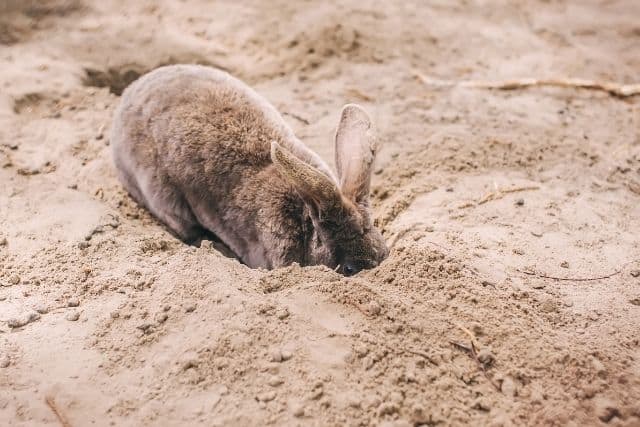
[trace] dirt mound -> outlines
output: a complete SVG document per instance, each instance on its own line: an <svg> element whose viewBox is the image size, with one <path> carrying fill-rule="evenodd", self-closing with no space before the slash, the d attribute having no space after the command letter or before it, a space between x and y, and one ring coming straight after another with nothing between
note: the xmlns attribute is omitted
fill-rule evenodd
<svg viewBox="0 0 640 427"><path fill-rule="evenodd" d="M635 78L638 4L632 1L602 4L526 3L500 8L466 2L440 4L363 2L317 5L295 2L174 2L126 4L121 1L83 2L53 0L42 2L4 2L0 22L2 74L0 80L0 214L0 426L60 425L60 416L72 425L372 425L389 426L456 425L599 425L634 426L640 422L640 377L638 373L640 260L638 200L640 184L639 100L570 89L533 89L503 92L425 86L415 73L447 79L568 75L630 82ZM182 62L217 65L250 82L276 106L304 142L330 162L337 114L344 102L361 102L375 119L381 148L372 184L374 216L392 249L389 258L376 269L346 278L325 267L292 266L274 271L251 270L216 251L214 241L192 248L175 239L122 189L112 165L108 130L119 93L136 77L161 65Z"/></svg>

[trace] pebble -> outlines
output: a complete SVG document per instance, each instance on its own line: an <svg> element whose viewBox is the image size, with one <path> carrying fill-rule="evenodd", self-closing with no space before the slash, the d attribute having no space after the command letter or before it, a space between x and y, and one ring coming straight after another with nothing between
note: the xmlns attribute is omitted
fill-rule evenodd
<svg viewBox="0 0 640 427"><path fill-rule="evenodd" d="M524 199L521 198L516 200L515 205L519 206L523 206L525 203Z"/></svg>
<svg viewBox="0 0 640 427"><path fill-rule="evenodd" d="M48 313L49 310L48 307L43 305L44 306L37 306L34 310L40 314L44 314Z"/></svg>
<svg viewBox="0 0 640 427"><path fill-rule="evenodd" d="M279 386L285 382L279 377L274 375L269 378L268 382L267 382L270 386L275 387Z"/></svg>
<svg viewBox="0 0 640 427"><path fill-rule="evenodd" d="M489 401L489 400L483 397L480 397L475 400L471 406L472 409L476 409L484 411L490 411L491 409L491 405Z"/></svg>
<svg viewBox="0 0 640 427"><path fill-rule="evenodd" d="M630 273L632 277L640 277L640 270L632 270Z"/></svg>
<svg viewBox="0 0 640 427"><path fill-rule="evenodd" d="M507 396L511 397L515 397L517 394L517 388L516 384L510 377L506 377L502 382L501 387L501 391Z"/></svg>
<svg viewBox="0 0 640 427"><path fill-rule="evenodd" d="M485 348L483 348L477 353L477 357L478 359L483 365L488 366L492 365L495 360L495 357L489 349Z"/></svg>
<svg viewBox="0 0 640 427"><path fill-rule="evenodd" d="M276 317L281 320L283 320L289 317L289 313L287 309L285 308L281 308L276 311Z"/></svg>
<svg viewBox="0 0 640 427"><path fill-rule="evenodd" d="M10 359L8 355L0 355L0 368L5 368L9 366L11 362L10 363Z"/></svg>
<svg viewBox="0 0 640 427"><path fill-rule="evenodd" d="M4 238L0 238L0 246L6 246L8 243L7 239L3 237Z"/></svg>
<svg viewBox="0 0 640 427"><path fill-rule="evenodd" d="M380 314L381 310L381 306L380 305L377 301L373 300L371 301L370 301L367 307L367 311L372 315L376 315Z"/></svg>
<svg viewBox="0 0 640 427"><path fill-rule="evenodd" d="M278 349L273 349L269 354L269 360L273 362L281 362L283 361L282 352Z"/></svg>
<svg viewBox="0 0 640 427"><path fill-rule="evenodd" d="M112 319L116 319L120 317L120 315L118 311L115 311L111 312L110 316Z"/></svg>
<svg viewBox="0 0 640 427"><path fill-rule="evenodd" d="M303 417L305 413L305 409L303 405L298 403L299 404L294 404L292 407L292 412L294 416L298 418Z"/></svg>
<svg viewBox="0 0 640 427"><path fill-rule="evenodd" d="M12 285L16 285L20 283L21 279L18 275L12 275L9 279L9 283Z"/></svg>
<svg viewBox="0 0 640 427"><path fill-rule="evenodd" d="M292 352L287 350L283 350L281 353L282 359L284 361L286 361L292 358L293 354Z"/></svg>
<svg viewBox="0 0 640 427"><path fill-rule="evenodd" d="M569 268L569 263L567 261L563 261L560 265L560 267L565 268Z"/></svg>
<svg viewBox="0 0 640 427"><path fill-rule="evenodd" d="M78 248L81 249L87 249L90 245L91 244L87 241L83 241L78 243Z"/></svg>
<svg viewBox="0 0 640 427"><path fill-rule="evenodd" d="M185 311L186 313L190 313L196 310L196 305L194 304L190 304L185 307Z"/></svg>
<svg viewBox="0 0 640 427"><path fill-rule="evenodd" d="M262 402L268 402L273 400L276 398L276 394L275 391L267 391L269 392L261 393L261 394L257 396L258 400Z"/></svg>
<svg viewBox="0 0 640 427"><path fill-rule="evenodd" d="M68 300L67 305L69 307L77 307L81 304L80 303L78 299L78 298L73 297Z"/></svg>
<svg viewBox="0 0 640 427"><path fill-rule="evenodd" d="M65 316L66 320L71 321L76 321L78 320L80 316L79 312L74 310L70 312Z"/></svg>
<svg viewBox="0 0 640 427"><path fill-rule="evenodd" d="M137 329L141 330L146 333L150 332L150 331L154 325L151 323L147 322L136 326Z"/></svg>
<svg viewBox="0 0 640 427"><path fill-rule="evenodd" d="M41 317L39 313L34 311L29 313L28 313L16 318L12 318L7 321L7 325L11 328L18 328L27 325L27 324L37 320Z"/></svg>
<svg viewBox="0 0 640 427"><path fill-rule="evenodd" d="M172 308L171 307L170 305L166 305L163 307L163 311L167 312L168 311Z"/></svg>
<svg viewBox="0 0 640 427"><path fill-rule="evenodd" d="M156 316L156 319L157 323L161 324L165 322L168 318L168 315L164 312L160 313L159 312Z"/></svg>
<svg viewBox="0 0 640 427"><path fill-rule="evenodd" d="M603 422L607 423L617 416L621 416L619 410L613 401L605 398L597 398L594 403L594 407L596 416Z"/></svg>

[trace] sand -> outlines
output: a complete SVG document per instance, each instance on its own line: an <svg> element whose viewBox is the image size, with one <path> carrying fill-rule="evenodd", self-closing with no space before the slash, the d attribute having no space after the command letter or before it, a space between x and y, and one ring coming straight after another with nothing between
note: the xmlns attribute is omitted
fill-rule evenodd
<svg viewBox="0 0 640 427"><path fill-rule="evenodd" d="M387 2L366 0L327 2L58 0L42 1L4 0L0 10L0 425L235 426L294 425L322 426L515 425L640 425L640 97L617 98L601 91L546 87L507 91L425 85L415 72L434 79L457 80L575 77L631 84L640 79L640 3L634 0L492 2L482 1ZM109 145L109 126L122 89L141 74L163 64L184 62L218 65L248 82L276 106L302 140L332 164L332 138L342 104L356 101L369 110L377 125L381 148L372 187L375 219L394 249L379 268L346 279L323 267L254 271L204 245L198 248L182 244L129 198L116 178Z"/></svg>

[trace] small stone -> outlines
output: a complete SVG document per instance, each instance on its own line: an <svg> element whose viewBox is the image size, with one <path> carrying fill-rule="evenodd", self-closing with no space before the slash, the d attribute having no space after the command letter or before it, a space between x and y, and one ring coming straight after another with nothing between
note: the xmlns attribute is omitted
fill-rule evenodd
<svg viewBox="0 0 640 427"><path fill-rule="evenodd" d="M71 321L76 321L78 320L80 316L79 312L74 310L70 312L65 316L66 320Z"/></svg>
<svg viewBox="0 0 640 427"><path fill-rule="evenodd" d="M282 350L281 354L283 362L284 361L286 361L292 358L293 354L291 351L287 350Z"/></svg>
<svg viewBox="0 0 640 427"><path fill-rule="evenodd" d="M77 307L81 304L80 303L78 299L79 298L71 297L67 302L67 306L70 307Z"/></svg>
<svg viewBox="0 0 640 427"><path fill-rule="evenodd" d="M136 326L136 328L146 333L152 332L151 331L154 325L151 323L147 322Z"/></svg>
<svg viewBox="0 0 640 427"><path fill-rule="evenodd" d="M292 407L292 412L295 417L299 418L304 416L305 410L304 406L303 405L298 403L299 404L294 404Z"/></svg>
<svg viewBox="0 0 640 427"><path fill-rule="evenodd" d="M472 403L471 408L483 411L489 411L491 410L491 406L489 400L483 397L479 397Z"/></svg>
<svg viewBox="0 0 640 427"><path fill-rule="evenodd" d="M283 320L289 317L289 313L287 309L285 308L281 308L276 311L276 317L281 320Z"/></svg>
<svg viewBox="0 0 640 427"><path fill-rule="evenodd" d="M11 328L18 328L27 325L27 324L37 320L41 317L39 313L34 311L25 314L19 317L9 319L6 324Z"/></svg>
<svg viewBox="0 0 640 427"><path fill-rule="evenodd" d="M501 387L501 391L507 396L511 397L515 397L517 394L517 388L516 384L513 379L509 378L511 377L506 377L502 382Z"/></svg>
<svg viewBox="0 0 640 427"><path fill-rule="evenodd" d="M269 360L272 362L282 362L283 360L282 352L278 349L273 349L275 350L270 351L269 356Z"/></svg>
<svg viewBox="0 0 640 427"><path fill-rule="evenodd" d="M86 241L83 241L78 243L78 248L82 250L85 249L86 249L91 245L90 243Z"/></svg>
<svg viewBox="0 0 640 427"><path fill-rule="evenodd" d="M190 304L185 307L185 311L186 313L190 313L196 310L196 305L194 304Z"/></svg>
<svg viewBox="0 0 640 427"><path fill-rule="evenodd" d="M381 306L380 305L377 301L373 300L371 301L370 301L366 309L369 313L373 315L377 315L380 314L381 310Z"/></svg>
<svg viewBox="0 0 640 427"><path fill-rule="evenodd" d="M1 237L3 238L0 238L0 246L6 246L8 243L7 239L5 237Z"/></svg>
<svg viewBox="0 0 640 427"><path fill-rule="evenodd" d="M172 308L171 307L170 305L166 305L163 307L163 311L167 312L168 311Z"/></svg>
<svg viewBox="0 0 640 427"><path fill-rule="evenodd" d="M156 316L156 322L160 324L164 323L168 318L168 314L167 314L164 312L160 313L159 312Z"/></svg>
<svg viewBox="0 0 640 427"><path fill-rule="evenodd" d="M9 366L11 362L9 357L7 356L9 355L1 355L0 353L0 368L5 368Z"/></svg>
<svg viewBox="0 0 640 427"><path fill-rule="evenodd" d="M525 203L524 199L520 198L521 199L517 199L515 203L516 206L523 206Z"/></svg>
<svg viewBox="0 0 640 427"><path fill-rule="evenodd" d="M603 422L607 423L615 417L620 416L619 410L613 401L605 398L597 398L594 402L594 408L596 416Z"/></svg>
<svg viewBox="0 0 640 427"><path fill-rule="evenodd" d="M44 314L48 313L49 310L48 307L43 305L44 306L37 306L34 310L40 314Z"/></svg>
<svg viewBox="0 0 640 427"><path fill-rule="evenodd" d="M425 232L426 232L430 233L435 231L435 228L432 226L427 226L424 228Z"/></svg>
<svg viewBox="0 0 640 427"><path fill-rule="evenodd" d="M268 382L267 382L269 386L275 387L279 386L285 382L279 377L274 375L269 378Z"/></svg>
<svg viewBox="0 0 640 427"><path fill-rule="evenodd" d="M640 277L640 270L632 270L630 273L632 277Z"/></svg>
<svg viewBox="0 0 640 427"><path fill-rule="evenodd" d="M519 248L515 248L514 250L513 248L513 253L519 255L524 255L525 253L525 251L524 250Z"/></svg>
<svg viewBox="0 0 640 427"><path fill-rule="evenodd" d="M591 359L591 363L596 373L601 377L606 377L606 373L607 373L606 369L604 365L601 361L594 357L594 358Z"/></svg>
<svg viewBox="0 0 640 427"><path fill-rule="evenodd" d="M639 306L640 306L640 297L636 297L638 298L631 299L629 302L634 305Z"/></svg>
<svg viewBox="0 0 640 427"><path fill-rule="evenodd" d="M9 279L9 283L12 285L17 285L20 283L21 279L18 275L12 275Z"/></svg>
<svg viewBox="0 0 640 427"><path fill-rule="evenodd" d="M312 390L311 389L311 394L309 394L309 400L317 400L321 398L324 393L324 391L322 387L317 387Z"/></svg>
<svg viewBox="0 0 640 427"><path fill-rule="evenodd" d="M399 409L397 405L395 403L387 402L383 402L378 408L378 414L379 416L390 415L397 413Z"/></svg>
<svg viewBox="0 0 640 427"><path fill-rule="evenodd" d="M557 306L556 304L553 300L549 299L543 302L540 307L541 311L548 313L554 312L557 311Z"/></svg>
<svg viewBox="0 0 640 427"><path fill-rule="evenodd" d="M181 359L182 370L185 371L192 368L196 368L198 366L199 362L197 353L191 352L186 353Z"/></svg>
<svg viewBox="0 0 640 427"><path fill-rule="evenodd" d="M490 286L494 288L496 287L496 284L494 282L486 280L484 280L480 283L485 287Z"/></svg>
<svg viewBox="0 0 640 427"><path fill-rule="evenodd" d="M112 319L116 319L120 317L120 315L118 311L115 311L111 312L110 316Z"/></svg>
<svg viewBox="0 0 640 427"><path fill-rule="evenodd" d="M495 356L492 353L488 348L483 348L477 353L477 357L480 362L486 367L491 366L495 360Z"/></svg>
<svg viewBox="0 0 640 427"><path fill-rule="evenodd" d="M261 393L261 394L257 396L258 401L263 402L268 402L273 400L276 398L276 394L275 391L267 391L269 392Z"/></svg>
<svg viewBox="0 0 640 427"><path fill-rule="evenodd" d="M560 265L560 267L565 268L569 269L567 268L569 268L569 263L567 261L563 261Z"/></svg>
<svg viewBox="0 0 640 427"><path fill-rule="evenodd" d="M415 425L426 424L429 420L429 416L427 412L423 406L419 404L414 404L411 409L410 416L411 422Z"/></svg>

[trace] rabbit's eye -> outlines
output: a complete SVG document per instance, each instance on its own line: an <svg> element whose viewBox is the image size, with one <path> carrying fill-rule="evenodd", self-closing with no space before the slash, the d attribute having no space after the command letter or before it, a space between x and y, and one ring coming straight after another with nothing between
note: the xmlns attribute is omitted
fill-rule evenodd
<svg viewBox="0 0 640 427"><path fill-rule="evenodd" d="M348 262L345 262L343 268L343 274L346 276L351 276L357 273L361 270L356 264Z"/></svg>

